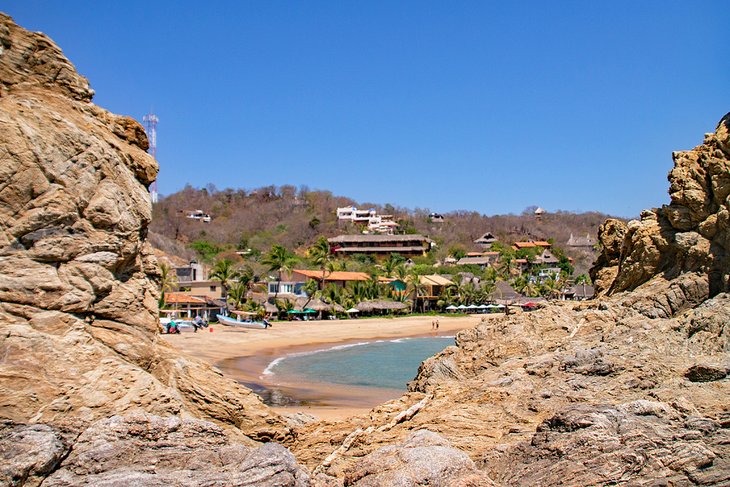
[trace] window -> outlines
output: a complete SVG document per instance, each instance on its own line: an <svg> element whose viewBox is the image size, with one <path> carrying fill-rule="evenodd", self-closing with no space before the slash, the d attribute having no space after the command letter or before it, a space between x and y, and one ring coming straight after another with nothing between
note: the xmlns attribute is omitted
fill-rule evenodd
<svg viewBox="0 0 730 487"><path fill-rule="evenodd" d="M210 291L212 292L216 292L217 288L217 286L210 286Z"/></svg>

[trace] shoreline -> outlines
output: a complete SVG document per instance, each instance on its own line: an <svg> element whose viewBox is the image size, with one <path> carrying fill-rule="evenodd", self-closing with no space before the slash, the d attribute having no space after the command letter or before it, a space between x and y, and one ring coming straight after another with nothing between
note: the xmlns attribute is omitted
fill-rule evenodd
<svg viewBox="0 0 730 487"><path fill-rule="evenodd" d="M370 342L410 337L454 336L458 331L476 326L483 318L498 315L469 315L460 317L440 316L425 316L394 318L362 318L342 320L275 322L273 327L266 330L254 330L212 325L213 331L202 330L197 333L185 333L177 335L162 335L163 339L188 355L201 359L220 369L224 374L261 394L275 394L273 409L283 414L302 412L324 419L342 419L358 414L366 413L379 404L400 397L406 390L347 386L325 383L297 381L295 385L265 379L263 372L274 360L296 353L321 351L335 346L361 342ZM439 330L432 329L431 324L435 319L439 319ZM287 403L287 397L297 399L296 403Z"/></svg>

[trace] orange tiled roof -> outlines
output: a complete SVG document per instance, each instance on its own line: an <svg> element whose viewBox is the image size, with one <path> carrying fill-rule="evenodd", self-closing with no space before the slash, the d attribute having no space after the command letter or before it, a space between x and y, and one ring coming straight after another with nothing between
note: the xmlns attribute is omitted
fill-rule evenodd
<svg viewBox="0 0 730 487"><path fill-rule="evenodd" d="M206 303L205 299L189 295L185 293L179 292L169 292L165 294L165 304L204 304Z"/></svg>
<svg viewBox="0 0 730 487"><path fill-rule="evenodd" d="M537 246L546 247L550 247L551 245L549 242L545 241L536 241L533 243Z"/></svg>
<svg viewBox="0 0 730 487"><path fill-rule="evenodd" d="M515 242L513 246L519 249L524 248L529 248L534 247L536 246L534 242Z"/></svg>
<svg viewBox="0 0 730 487"><path fill-rule="evenodd" d="M324 281L366 281L370 279L370 277L367 273L361 272L339 271L335 271L331 272L325 272ZM292 271L313 279L322 280L322 271L318 270L300 270L296 269Z"/></svg>

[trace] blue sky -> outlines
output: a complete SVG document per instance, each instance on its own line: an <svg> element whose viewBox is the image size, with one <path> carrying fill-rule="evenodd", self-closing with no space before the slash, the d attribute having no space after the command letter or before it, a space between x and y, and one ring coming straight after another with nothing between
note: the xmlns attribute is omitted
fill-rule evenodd
<svg viewBox="0 0 730 487"><path fill-rule="evenodd" d="M671 151L694 148L730 108L730 45L726 40L730 1L399 2L234 2L136 1L114 2L9 0L1 8L27 29L44 32L56 41L96 91L95 104L140 119L152 109L158 116L159 190L165 195L186 185L251 188L273 184L305 185L369 202L441 211L468 209L487 214L516 213L533 204L550 210L601 211L622 216L636 216L643 209L668 203L666 174L672 168Z"/></svg>

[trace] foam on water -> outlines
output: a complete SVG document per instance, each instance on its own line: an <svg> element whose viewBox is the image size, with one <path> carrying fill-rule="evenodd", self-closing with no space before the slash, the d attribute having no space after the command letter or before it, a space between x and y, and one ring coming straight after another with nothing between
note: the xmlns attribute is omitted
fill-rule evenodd
<svg viewBox="0 0 730 487"><path fill-rule="evenodd" d="M265 369L264 374L270 378L274 375L277 380L286 382L307 381L404 390L408 381L413 379L422 361L453 344L453 335L427 338L403 338L338 345L324 349L290 354L273 360Z"/></svg>

